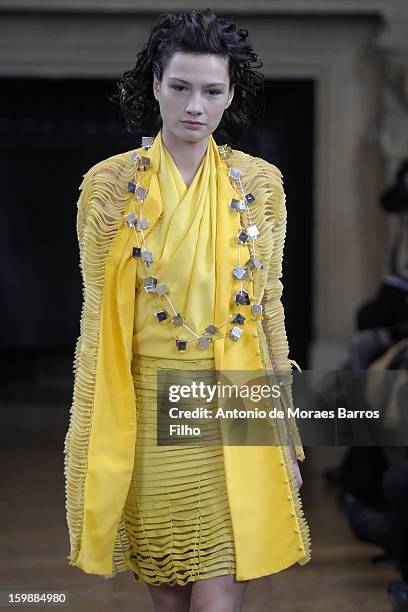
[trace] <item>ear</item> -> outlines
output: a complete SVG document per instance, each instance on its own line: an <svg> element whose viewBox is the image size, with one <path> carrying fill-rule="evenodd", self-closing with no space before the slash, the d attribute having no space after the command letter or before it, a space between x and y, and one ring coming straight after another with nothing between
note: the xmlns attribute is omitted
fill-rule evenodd
<svg viewBox="0 0 408 612"><path fill-rule="evenodd" d="M160 87L160 83L158 79L157 80L156 75L154 75L153 82L153 93L156 100L158 101L158 96Z"/></svg>
<svg viewBox="0 0 408 612"><path fill-rule="evenodd" d="M229 96L228 94L228 99L226 108L228 108L230 105L232 101L234 94L234 87L233 85L230 89Z"/></svg>

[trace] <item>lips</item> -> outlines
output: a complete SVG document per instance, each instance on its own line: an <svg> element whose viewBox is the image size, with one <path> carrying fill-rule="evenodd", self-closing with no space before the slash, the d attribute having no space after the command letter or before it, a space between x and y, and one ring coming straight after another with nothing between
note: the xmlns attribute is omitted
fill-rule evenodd
<svg viewBox="0 0 408 612"><path fill-rule="evenodd" d="M200 122L191 121L185 120L187 121L183 121L181 122L186 123L194 125L204 125L204 124Z"/></svg>

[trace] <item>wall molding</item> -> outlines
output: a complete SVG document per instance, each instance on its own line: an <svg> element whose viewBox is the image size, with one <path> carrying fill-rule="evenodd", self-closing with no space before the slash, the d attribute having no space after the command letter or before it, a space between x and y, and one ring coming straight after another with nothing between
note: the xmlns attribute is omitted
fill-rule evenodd
<svg viewBox="0 0 408 612"><path fill-rule="evenodd" d="M218 0L211 5L215 11L230 13L255 14L285 14L356 15L361 14L386 15L390 13L406 14L406 0L268 0L252 0L250 4L245 0L236 0L232 6L230 0ZM146 6L133 0L0 0L0 11L45 11L54 13L69 12L119 13L124 12L135 14L146 14ZM188 2L181 0L155 0L149 4L149 13L155 13L166 11L180 11L195 8L203 8L202 1L192 0Z"/></svg>

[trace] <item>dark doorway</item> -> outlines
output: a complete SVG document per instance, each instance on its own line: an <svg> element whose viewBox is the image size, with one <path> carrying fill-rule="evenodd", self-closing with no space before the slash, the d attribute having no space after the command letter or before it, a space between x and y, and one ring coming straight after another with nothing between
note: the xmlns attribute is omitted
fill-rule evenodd
<svg viewBox="0 0 408 612"><path fill-rule="evenodd" d="M78 189L82 176L91 165L109 156L140 146L140 138L127 134L118 107L107 98L113 92L114 82L105 80L57 79L2 79L3 92L0 117L1 143L0 147L1 169L2 214L0 250L3 263L0 281L2 286L0 351L7 359L3 376L15 370L15 359L36 359L40 356L60 357L66 363L71 363L75 341L78 335L82 296L75 225ZM283 173L288 207L288 229L284 262L284 303L286 310L286 323L292 357L303 367L307 367L307 350L311 337L313 170L313 81L273 80L266 83L267 108L263 124L254 127L240 144L241 149L274 163Z"/></svg>
<svg viewBox="0 0 408 612"><path fill-rule="evenodd" d="M313 336L312 308L313 282L312 252L313 246L313 210L314 188L313 182L314 168L314 81L310 79L300 80L270 80L265 82L266 109L263 123L251 130L242 142L242 150L262 158L277 166L283 174L287 211L287 233L284 253L282 282L284 286L283 303L285 307L286 327L290 350L290 356L305 370L308 366L308 349Z"/></svg>

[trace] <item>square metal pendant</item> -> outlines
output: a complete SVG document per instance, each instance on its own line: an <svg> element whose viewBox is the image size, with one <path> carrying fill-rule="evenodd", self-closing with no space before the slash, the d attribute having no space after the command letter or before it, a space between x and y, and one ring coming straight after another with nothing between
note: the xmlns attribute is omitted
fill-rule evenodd
<svg viewBox="0 0 408 612"><path fill-rule="evenodd" d="M187 341L186 340L176 339L176 344L177 348L179 351L183 351L186 350L187 345Z"/></svg>
<svg viewBox="0 0 408 612"><path fill-rule="evenodd" d="M141 259L148 265L150 265L153 261L153 256L151 251L146 250L141 252Z"/></svg>
<svg viewBox="0 0 408 612"><path fill-rule="evenodd" d="M230 146L226 144L225 145L221 145L218 147L220 156L223 159L227 159L232 154L232 150Z"/></svg>
<svg viewBox="0 0 408 612"><path fill-rule="evenodd" d="M162 310L154 313L159 322L166 320L168 318L168 314L166 310Z"/></svg>
<svg viewBox="0 0 408 612"><path fill-rule="evenodd" d="M233 270L233 276L238 279L241 280L247 278L248 278L248 271L240 266L239 266L234 269Z"/></svg>
<svg viewBox="0 0 408 612"><path fill-rule="evenodd" d="M148 149L152 146L154 139L154 137L147 136L143 136L142 139L142 148L143 146L146 150Z"/></svg>
<svg viewBox="0 0 408 612"><path fill-rule="evenodd" d="M129 157L129 161L133 163L134 162L139 159L139 154L135 152L136 153L134 153Z"/></svg>
<svg viewBox="0 0 408 612"><path fill-rule="evenodd" d="M179 313L176 314L178 315L174 315L172 319L173 325L178 326L182 325L183 323L183 318L181 314Z"/></svg>
<svg viewBox="0 0 408 612"><path fill-rule="evenodd" d="M257 269L259 270L263 268L263 265L261 260L260 259L251 257L250 260L249 258L245 264L245 267L251 270Z"/></svg>
<svg viewBox="0 0 408 612"><path fill-rule="evenodd" d="M249 293L243 290L239 290L235 295L235 301L237 304L244 305L250 305Z"/></svg>
<svg viewBox="0 0 408 612"><path fill-rule="evenodd" d="M148 220L145 218L142 219L141 218L137 225L137 230L144 230L148 228L149 224Z"/></svg>
<svg viewBox="0 0 408 612"><path fill-rule="evenodd" d="M251 225L253 226L249 226L246 231L251 239L255 239L258 237L259 233L259 231L256 225Z"/></svg>
<svg viewBox="0 0 408 612"><path fill-rule="evenodd" d="M136 184L130 181L128 183L128 192L134 193L136 188Z"/></svg>
<svg viewBox="0 0 408 612"><path fill-rule="evenodd" d="M129 227L134 228L137 224L138 219L137 218L136 214L133 212L132 212L126 215L126 223Z"/></svg>
<svg viewBox="0 0 408 612"><path fill-rule="evenodd" d="M230 329L229 336L235 341L239 340L243 332L243 330L236 326Z"/></svg>
<svg viewBox="0 0 408 612"><path fill-rule="evenodd" d="M232 320L232 322L240 325L244 324L245 318L242 314L239 313L238 312Z"/></svg>
<svg viewBox="0 0 408 612"><path fill-rule="evenodd" d="M150 158L146 156L142 156L139 161L139 163L138 168L142 170L146 170L146 168L150 167Z"/></svg>
<svg viewBox="0 0 408 612"><path fill-rule="evenodd" d="M239 179L241 175L241 171L237 168L233 167L230 167L229 170L228 176L234 180L234 181Z"/></svg>
<svg viewBox="0 0 408 612"><path fill-rule="evenodd" d="M218 329L215 325L210 325L206 328L206 332L211 335L215 335L217 334L219 330Z"/></svg>
<svg viewBox="0 0 408 612"><path fill-rule="evenodd" d="M249 240L249 236L247 231L245 229L241 231L238 236L238 241L240 244L244 244Z"/></svg>
<svg viewBox="0 0 408 612"><path fill-rule="evenodd" d="M135 195L138 200L142 202L144 202L148 192L148 189L138 185L135 190Z"/></svg>
<svg viewBox="0 0 408 612"><path fill-rule="evenodd" d="M141 247L133 247L132 252L132 257L139 258L141 257Z"/></svg>
<svg viewBox="0 0 408 612"><path fill-rule="evenodd" d="M251 204L255 201L255 198L252 193L249 193L245 195L246 202L250 205Z"/></svg>
<svg viewBox="0 0 408 612"><path fill-rule="evenodd" d="M251 310L252 314L262 314L263 309L262 304L252 304L251 306Z"/></svg>
<svg viewBox="0 0 408 612"><path fill-rule="evenodd" d="M143 283L144 289L148 292L155 292L157 284L157 278L153 277L148 277L144 279L143 278Z"/></svg>
<svg viewBox="0 0 408 612"><path fill-rule="evenodd" d="M167 293L168 292L168 288L167 285L163 284L161 284L156 286L156 293L160 295L163 295Z"/></svg>
<svg viewBox="0 0 408 612"><path fill-rule="evenodd" d="M201 336L198 341L198 344L199 348L203 350L208 348L209 345L211 341L209 337L207 336Z"/></svg>
<svg viewBox="0 0 408 612"><path fill-rule="evenodd" d="M245 211L247 208L245 201L246 200L232 199L230 204L229 207L231 211Z"/></svg>

